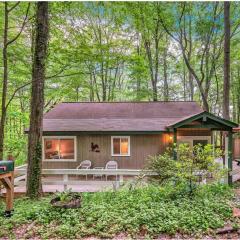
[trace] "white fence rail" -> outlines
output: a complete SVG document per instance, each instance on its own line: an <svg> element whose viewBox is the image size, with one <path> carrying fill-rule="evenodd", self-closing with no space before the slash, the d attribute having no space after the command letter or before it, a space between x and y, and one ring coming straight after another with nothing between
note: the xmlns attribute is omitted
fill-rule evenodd
<svg viewBox="0 0 240 240"><path fill-rule="evenodd" d="M43 179L43 184L48 185L63 185L65 191L68 187L68 185L80 185L85 184L94 185L98 184L99 185L112 185L114 184L117 188L124 179L124 176L137 176L141 175L150 176L158 175L151 171L146 170L128 169L42 169L42 176L49 176ZM15 186L26 186L26 181L27 171L26 166L22 167L22 166L15 169ZM101 178L105 176L114 176L114 181L108 181L106 177L106 181L90 180L89 179L90 176L100 176ZM82 176L86 176L86 180L74 180L70 179L70 176ZM61 176L63 177L60 179L54 179L54 177Z"/></svg>

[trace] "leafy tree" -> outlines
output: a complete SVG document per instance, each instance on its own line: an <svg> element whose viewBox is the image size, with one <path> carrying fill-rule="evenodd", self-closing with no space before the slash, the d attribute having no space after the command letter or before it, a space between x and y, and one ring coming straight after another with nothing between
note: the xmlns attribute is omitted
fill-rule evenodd
<svg viewBox="0 0 240 240"><path fill-rule="evenodd" d="M21 2L14 3L14 4L9 6L9 2L5 2L4 5L4 19L3 40L2 56L3 66L3 76L2 87L1 108L0 129L0 159L3 159L4 136L5 130L5 123L7 115L7 109L13 98L15 94L19 89L15 90L13 94L9 99L8 101L7 96L8 96L9 74L9 47L16 42L22 33L25 26L27 22L29 10L30 8L30 3L28 4L24 19L21 24L20 29L18 32L14 32L15 35L12 37L8 36L10 35L9 28L11 12L15 10Z"/></svg>
<svg viewBox="0 0 240 240"><path fill-rule="evenodd" d="M29 131L28 150L28 156L27 179L27 195L31 198L38 198L41 194L42 190L41 181L42 153L42 125L44 102L44 92L45 70L45 63L47 52L48 35L49 31L48 14L48 2L38 2L36 5L36 32L35 45L33 66L32 77L32 87L31 106L30 127Z"/></svg>

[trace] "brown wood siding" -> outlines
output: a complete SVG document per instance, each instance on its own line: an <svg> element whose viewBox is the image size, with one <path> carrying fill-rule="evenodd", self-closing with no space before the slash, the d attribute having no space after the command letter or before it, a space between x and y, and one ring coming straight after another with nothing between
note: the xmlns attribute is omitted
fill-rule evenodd
<svg viewBox="0 0 240 240"><path fill-rule="evenodd" d="M163 153L168 145L170 134L160 134L130 135L130 157L111 157L111 136L115 135L81 135L77 136L77 162L43 162L43 168L68 169L75 168L79 165L81 161L86 160L92 160L92 167L105 167L106 163L111 160L115 160L119 163L119 168L126 169L139 169L143 168L146 163L146 160L149 155L154 155ZM182 129L177 132L178 136L211 136L211 131L207 130L191 129L182 130ZM99 145L100 152L91 152L91 143Z"/></svg>
<svg viewBox="0 0 240 240"><path fill-rule="evenodd" d="M177 135L182 136L211 136L211 130L203 129L178 129L177 131Z"/></svg>
<svg viewBox="0 0 240 240"><path fill-rule="evenodd" d="M236 158L240 159L240 138L234 138L234 147L233 145L234 149L233 153L234 152L233 156L235 160Z"/></svg>
<svg viewBox="0 0 240 240"><path fill-rule="evenodd" d="M53 162L43 161L43 169L72 169L76 168L79 164L78 162L58 162L60 161Z"/></svg>
<svg viewBox="0 0 240 240"><path fill-rule="evenodd" d="M81 161L86 160L92 160L92 167L105 167L106 163L111 160L114 160L118 162L119 168L126 169L139 169L143 168L146 163L146 160L149 155L154 155L159 154L164 152L166 145L166 134L158 134L154 135L130 135L130 157L111 157L111 135L83 135L77 136L77 162L43 162L43 168L57 168L55 169L64 168L75 168L79 165ZM94 144L98 144L100 152L91 152L91 145L92 141Z"/></svg>

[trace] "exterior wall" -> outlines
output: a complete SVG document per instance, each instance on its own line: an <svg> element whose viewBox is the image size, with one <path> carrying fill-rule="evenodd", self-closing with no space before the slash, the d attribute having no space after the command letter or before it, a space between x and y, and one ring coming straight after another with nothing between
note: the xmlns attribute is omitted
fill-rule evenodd
<svg viewBox="0 0 240 240"><path fill-rule="evenodd" d="M239 137L235 137L233 141L234 145L233 148L234 146L233 157L235 159L240 159L240 138Z"/></svg>
<svg viewBox="0 0 240 240"><path fill-rule="evenodd" d="M201 129L203 130L197 129L178 129L177 131L177 135L180 136L211 136L211 131L209 130Z"/></svg>
<svg viewBox="0 0 240 240"><path fill-rule="evenodd" d="M148 155L154 155L163 153L168 145L172 140L166 132L161 134L127 135L125 136L130 136L130 157L111 157L111 136L119 136L117 135L99 135L101 134L93 135L77 135L77 162L59 161L50 161L52 162L43 161L43 168L66 169L70 169L75 168L84 160L91 160L92 164L92 167L105 167L106 163L111 160L117 161L119 168L126 169L141 169L145 166ZM211 143L211 132L207 130L197 130L187 129L185 130L178 130L178 141L181 141L181 139L187 138L187 140L194 139L208 139ZM98 144L100 152L91 152L91 143Z"/></svg>
<svg viewBox="0 0 240 240"><path fill-rule="evenodd" d="M163 153L166 147L166 134L157 134L153 135L130 135L130 157L111 157L111 136L115 135L81 135L77 136L77 162L60 162L56 160L56 162L51 162L43 161L43 168L53 168L57 169L62 168L75 168L79 165L81 161L86 160L91 160L92 164L92 167L105 167L106 163L111 160L117 161L119 168L126 169L139 169L143 168L146 163L146 160L149 155L154 155L158 154ZM94 144L98 144L100 152L91 152L91 145L92 141Z"/></svg>

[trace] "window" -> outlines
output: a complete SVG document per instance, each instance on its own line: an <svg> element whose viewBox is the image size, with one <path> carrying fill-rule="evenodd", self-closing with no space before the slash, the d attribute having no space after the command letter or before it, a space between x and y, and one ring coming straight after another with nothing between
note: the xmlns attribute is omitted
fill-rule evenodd
<svg viewBox="0 0 240 240"><path fill-rule="evenodd" d="M178 136L178 141L177 139L178 144L184 143L188 143L190 147L192 147L198 144L201 144L203 146L208 145L206 144L211 143L211 136Z"/></svg>
<svg viewBox="0 0 240 240"><path fill-rule="evenodd" d="M193 140L193 146L200 144L202 147L206 146L208 144L208 140Z"/></svg>
<svg viewBox="0 0 240 240"><path fill-rule="evenodd" d="M59 161L57 160L64 161L76 161L76 137L44 137L43 140L43 146L44 144L43 152L44 160L51 161Z"/></svg>
<svg viewBox="0 0 240 240"><path fill-rule="evenodd" d="M113 136L111 139L111 146L112 156L130 156L130 137L128 136Z"/></svg>

